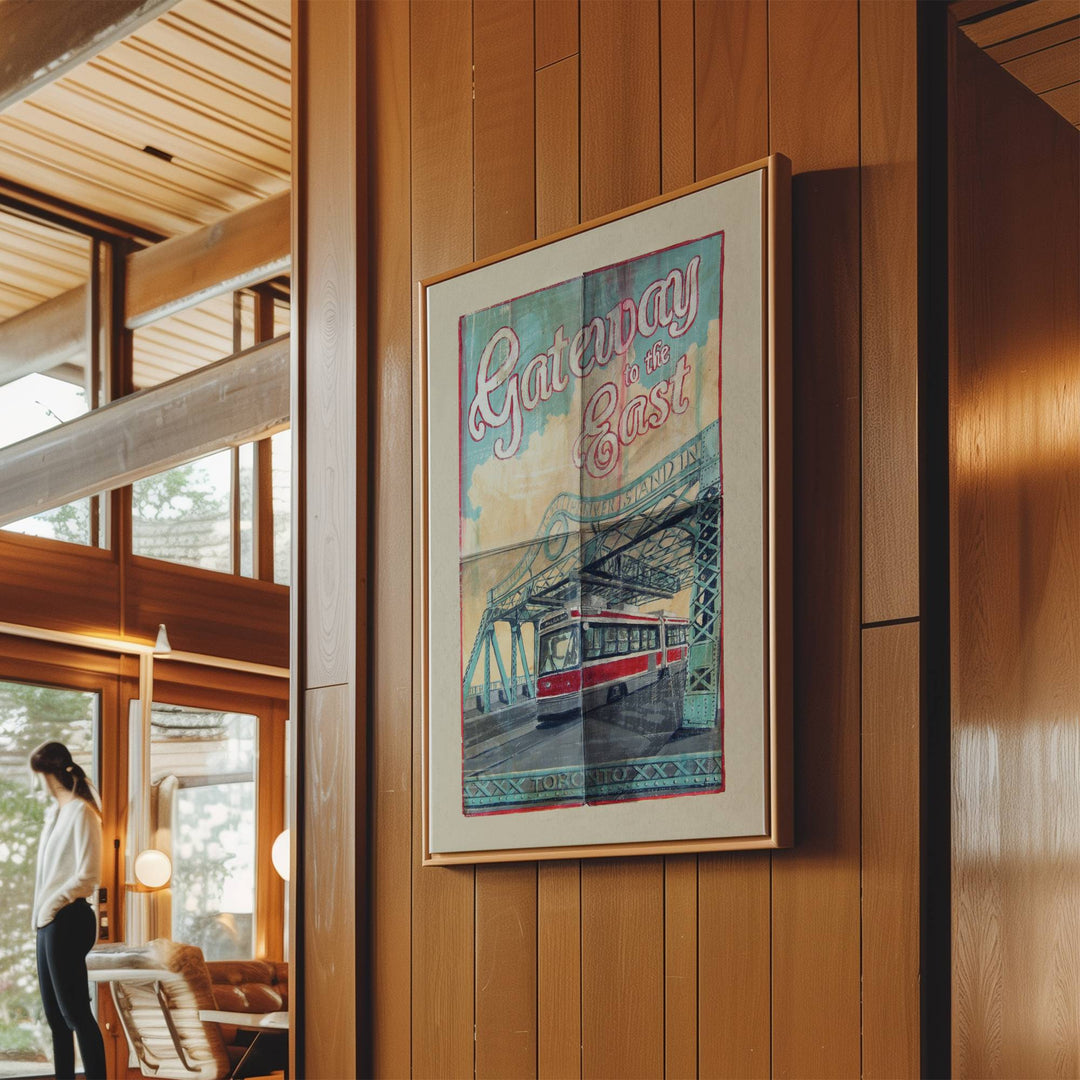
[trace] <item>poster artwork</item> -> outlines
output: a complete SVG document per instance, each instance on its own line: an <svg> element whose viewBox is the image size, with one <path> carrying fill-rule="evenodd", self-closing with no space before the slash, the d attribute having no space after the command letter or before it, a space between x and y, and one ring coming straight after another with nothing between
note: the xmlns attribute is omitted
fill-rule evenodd
<svg viewBox="0 0 1080 1080"><path fill-rule="evenodd" d="M724 791L722 582L723 496L720 399L724 235L722 231L609 266L465 316L459 322L460 545L463 811L466 816L712 793Z"/></svg>

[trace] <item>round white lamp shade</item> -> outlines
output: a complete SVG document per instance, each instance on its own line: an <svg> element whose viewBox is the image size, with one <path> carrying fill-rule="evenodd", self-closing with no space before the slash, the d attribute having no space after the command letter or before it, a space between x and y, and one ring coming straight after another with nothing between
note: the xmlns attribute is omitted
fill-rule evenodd
<svg viewBox="0 0 1080 1080"><path fill-rule="evenodd" d="M288 880L288 869L289 857L292 853L291 845L289 845L288 830L287 827L284 832L278 834L278 839L273 841L273 846L270 850L270 860L279 877L286 881Z"/></svg>
<svg viewBox="0 0 1080 1080"><path fill-rule="evenodd" d="M172 870L171 861L165 853L157 849L145 849L137 855L134 864L134 874L138 883L147 888L152 889L162 888L170 881Z"/></svg>
<svg viewBox="0 0 1080 1080"><path fill-rule="evenodd" d="M279 834L272 845L271 856L273 867L283 880L289 881L290 875L290 857L291 853L290 838L290 832L287 828Z"/></svg>

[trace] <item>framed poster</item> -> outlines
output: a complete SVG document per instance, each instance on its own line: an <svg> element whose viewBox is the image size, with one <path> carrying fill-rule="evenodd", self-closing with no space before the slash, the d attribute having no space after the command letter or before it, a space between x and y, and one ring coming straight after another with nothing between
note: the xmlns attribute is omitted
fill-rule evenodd
<svg viewBox="0 0 1080 1080"><path fill-rule="evenodd" d="M791 577L790 164L775 156L659 199L420 283L421 351L417 376L417 526L425 864L775 846L790 844Z"/></svg>

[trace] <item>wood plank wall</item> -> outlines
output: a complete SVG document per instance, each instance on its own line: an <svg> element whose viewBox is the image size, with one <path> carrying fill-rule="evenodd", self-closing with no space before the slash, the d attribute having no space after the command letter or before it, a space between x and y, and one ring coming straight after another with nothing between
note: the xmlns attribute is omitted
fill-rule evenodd
<svg viewBox="0 0 1080 1080"><path fill-rule="evenodd" d="M915 1076L919 1073L918 930L918 506L916 436L915 4L913 0L715 3L689 0L476 0L472 3L378 0L367 7L371 239L372 544L371 1069L378 1076ZM796 539L796 848L786 852L421 869L419 719L412 684L411 422L416 280L773 152L786 152L794 164Z"/></svg>
<svg viewBox="0 0 1080 1080"><path fill-rule="evenodd" d="M1077 782L1080 741L1080 313L1080 138L1074 128L954 29L950 70L950 397L953 923L953 1075L960 1077L1064 1077L1080 1075L1080 800Z"/></svg>

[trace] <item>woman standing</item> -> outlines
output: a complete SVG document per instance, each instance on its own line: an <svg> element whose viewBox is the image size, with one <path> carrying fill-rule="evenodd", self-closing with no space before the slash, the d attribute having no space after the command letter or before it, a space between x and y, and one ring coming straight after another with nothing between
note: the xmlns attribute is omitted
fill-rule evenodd
<svg viewBox="0 0 1080 1080"><path fill-rule="evenodd" d="M95 795L81 766L74 762L66 745L51 741L37 748L30 757L31 770L41 775L54 801L47 811L39 848L33 909L33 926L36 932L38 978L45 1014L52 1032L55 1080L74 1080L75 1070L73 1032L78 1039L87 1080L106 1080L104 1043L91 1007L85 957L96 940L96 918L88 901L100 881L102 841L100 813Z"/></svg>

